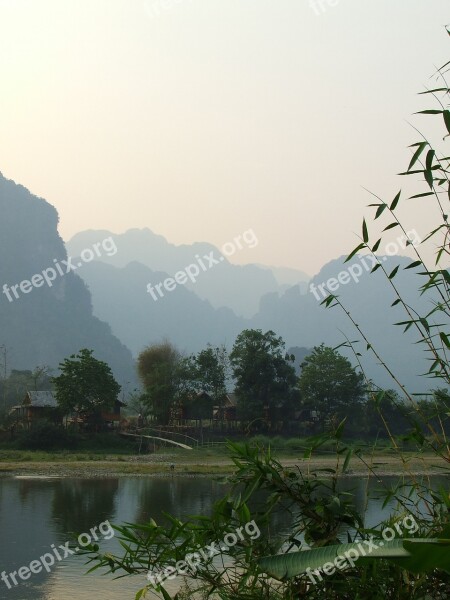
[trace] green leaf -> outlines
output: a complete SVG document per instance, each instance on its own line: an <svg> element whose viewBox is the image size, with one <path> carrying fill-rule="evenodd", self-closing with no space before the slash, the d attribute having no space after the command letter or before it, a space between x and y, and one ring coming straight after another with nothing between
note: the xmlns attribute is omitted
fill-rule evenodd
<svg viewBox="0 0 450 600"><path fill-rule="evenodd" d="M435 158L435 153L434 149L430 149L427 154L426 159L426 170L431 170L433 166L434 156Z"/></svg>
<svg viewBox="0 0 450 600"><path fill-rule="evenodd" d="M435 151L432 149L428 151L426 158L426 168L424 171L424 176L426 181L429 185L432 190L433 186L433 175L432 171L433 167L433 162L435 155Z"/></svg>
<svg viewBox="0 0 450 600"><path fill-rule="evenodd" d="M443 539L411 538L409 539L398 539L390 541L380 540L372 540L377 548L370 548L370 554L368 544L358 542L328 546L283 554L264 557L259 561L260 570L278 580L284 581L317 569L321 570L324 565L332 563L339 557L343 568L342 558L353 557L355 566L359 560L363 563L372 562L381 559L391 560L406 570L416 573L426 573L438 568L450 572L450 540ZM346 558L347 569L350 565L348 558ZM365 551L365 557L361 550Z"/></svg>
<svg viewBox="0 0 450 600"><path fill-rule="evenodd" d="M398 175L402 176L416 174L422 173L424 171L421 169L419 170L413 170L399 173Z"/></svg>
<svg viewBox="0 0 450 600"><path fill-rule="evenodd" d="M345 417L339 424L336 429L334 436L337 439L341 439L344 429L345 423L347 419L347 417Z"/></svg>
<svg viewBox="0 0 450 600"><path fill-rule="evenodd" d="M440 335L441 340L442 340L447 348L450 349L450 342L447 335L441 332Z"/></svg>
<svg viewBox="0 0 450 600"><path fill-rule="evenodd" d="M381 242L381 238L377 240L377 241L372 248L372 252L376 252L377 251L379 247Z"/></svg>
<svg viewBox="0 0 450 600"><path fill-rule="evenodd" d="M405 270L409 269L414 268L421 265L423 263L419 260L418 260L416 261L415 261L405 267L404 266L404 271Z"/></svg>
<svg viewBox="0 0 450 600"><path fill-rule="evenodd" d="M444 110L443 113L444 121L448 132L450 135L450 111L448 110Z"/></svg>
<svg viewBox="0 0 450 600"><path fill-rule="evenodd" d="M428 144L426 143L428 142L420 142L418 146L409 164L407 171L410 171L412 167L417 161L421 154Z"/></svg>
<svg viewBox="0 0 450 600"><path fill-rule="evenodd" d="M385 209L386 209L387 205L387 204L384 203L379 205L378 206L375 216L375 219L379 218Z"/></svg>
<svg viewBox="0 0 450 600"><path fill-rule="evenodd" d="M388 276L389 279L393 279L397 273L399 269L399 265L395 267Z"/></svg>
<svg viewBox="0 0 450 600"><path fill-rule="evenodd" d="M398 223L396 222L394 222L390 224L383 229L383 231L388 231L386 230L392 229L398 226Z"/></svg>
<svg viewBox="0 0 450 600"><path fill-rule="evenodd" d="M347 262L352 259L355 254L365 247L365 245L366 244L362 243L355 248L345 260L344 262Z"/></svg>
<svg viewBox="0 0 450 600"><path fill-rule="evenodd" d="M419 93L418 95L433 94L431 93L442 92L447 92L448 90L448 88L444 88L444 87L442 88L437 88L429 90L424 91Z"/></svg>
<svg viewBox="0 0 450 600"><path fill-rule="evenodd" d="M344 473L347 472L348 466L350 462L351 458L353 454L353 450L354 449L350 448L347 453L344 461L343 468L344 469L342 469Z"/></svg>
<svg viewBox="0 0 450 600"><path fill-rule="evenodd" d="M363 240L366 245L369 240L369 236L368 234L367 225L365 219L363 219L362 230Z"/></svg>
<svg viewBox="0 0 450 600"><path fill-rule="evenodd" d="M413 114L429 114L431 115L440 114L444 111L441 110L431 109L427 110L419 111Z"/></svg>
<svg viewBox="0 0 450 600"><path fill-rule="evenodd" d="M393 211L394 211L400 199L401 195L401 191L400 190L393 200L390 206L390 210Z"/></svg>
<svg viewBox="0 0 450 600"><path fill-rule="evenodd" d="M162 595L164 600L172 600L171 596L169 594L165 589L163 586L160 586L158 590Z"/></svg>
<svg viewBox="0 0 450 600"><path fill-rule="evenodd" d="M433 195L434 197L434 193L432 192L424 192L426 193L422 193L411 196L410 199L414 199L418 198Z"/></svg>

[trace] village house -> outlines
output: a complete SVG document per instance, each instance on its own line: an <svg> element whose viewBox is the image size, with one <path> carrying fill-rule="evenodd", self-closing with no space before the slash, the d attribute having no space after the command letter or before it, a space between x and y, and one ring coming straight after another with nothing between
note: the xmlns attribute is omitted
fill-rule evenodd
<svg viewBox="0 0 450 600"><path fill-rule="evenodd" d="M62 414L58 408L58 404L55 396L52 391L28 391L25 396L21 404L12 407L11 412L16 418L17 423L21 422L24 426L29 427L35 422L41 420L45 420L57 423L62 423Z"/></svg>

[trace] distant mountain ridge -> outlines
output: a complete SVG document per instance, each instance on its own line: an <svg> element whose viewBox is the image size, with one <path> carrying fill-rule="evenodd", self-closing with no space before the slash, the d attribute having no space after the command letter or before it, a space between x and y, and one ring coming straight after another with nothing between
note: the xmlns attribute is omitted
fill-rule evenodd
<svg viewBox="0 0 450 600"><path fill-rule="evenodd" d="M7 348L8 368L23 369L32 369L38 365L48 365L55 369L64 358L84 347L93 349L97 358L107 361L120 383L137 381L132 353L111 333L110 326L93 316L90 293L82 279L71 270L66 273L67 252L57 230L58 216L56 209L44 200L31 194L26 188L0 175L0 290L0 344ZM51 285L47 284L43 276L44 271ZM33 276L35 285L31 283Z"/></svg>
<svg viewBox="0 0 450 600"><path fill-rule="evenodd" d="M167 273L152 270L138 262L131 262L126 267L120 268L99 261L84 265L82 275L92 294L95 315L110 323L114 334L126 344L136 356L145 346L167 338L183 351L189 352L198 352L208 344L218 345L225 343L232 345L236 336L246 326L246 320L236 316L230 308L214 308L208 301L200 299L195 293L181 285L170 292L165 291L165 295L155 301L147 290L148 281L163 281L168 277Z"/></svg>
<svg viewBox="0 0 450 600"><path fill-rule="evenodd" d="M367 370L367 375L381 386L394 388L395 384L369 351L345 313L340 307L326 308L320 304L324 297L318 290L321 284L337 278L338 274L348 272L349 264L344 262L347 257L343 256L326 264L309 284L314 286L304 295L296 285L280 296L271 293L262 299L260 312L251 320L251 327L266 329L271 328L284 338L287 346L299 346L312 347L323 342L334 347L346 342L346 336L350 341L359 340L355 345L355 351L360 352L362 364ZM402 306L390 307L396 296L380 269L372 274L362 268L357 282L349 275L347 283L333 291L361 328L373 346L398 377L399 381L419 393L439 385L438 381L419 376L427 371L429 365L423 345L415 345L416 339L413 329L404 334L403 328L393 324L406 319ZM413 261L403 256L381 257L389 273L399 264L400 269L395 279L396 285L407 302L424 315L432 306L430 299L419 295L418 290L423 281L413 270L403 270ZM355 365L355 358L351 350L340 347L340 352L347 355ZM360 263L362 256L355 255L350 265Z"/></svg>
<svg viewBox="0 0 450 600"><path fill-rule="evenodd" d="M323 297L320 285L335 280L340 273L343 282L337 292L358 323L362 324L369 339L397 374L400 381L411 386L416 391L425 391L434 383L416 374L426 372L427 362L421 346L415 346L412 330L406 334L392 324L404 318L399 306L391 310L392 290L380 271L370 274L361 261L363 257L356 255L352 262L355 278L350 272L344 256L329 262L308 283L302 282L284 289L279 287L259 297L259 311L249 318L236 315L231 307L218 309L197 295L199 282L192 286L177 285L171 292L164 291L164 297L151 297L146 290L147 283L161 281L171 276L181 263L173 264L173 248L169 250L170 257L153 254L150 262L167 266L170 271L154 270L141 264L140 257L151 253L145 247L145 240L155 235L146 233L139 238L143 245L135 261L122 268L106 264L101 259L86 265L80 273L92 292L95 314L110 323L115 334L137 354L145 344L157 342L166 337L187 352L197 351L209 343L216 344L225 343L230 349L237 334L245 328L271 329L284 338L287 347L311 348L322 343L336 347L345 341L344 333L351 340L356 339L356 333L345 313L336 308L326 309L319 304ZM427 299L418 297L420 278L412 272L402 270L412 261L405 257L384 257L387 270L391 270L399 264L401 268L396 278L396 283L410 302L425 312L430 308ZM369 354L364 352L364 344L360 343L355 348L363 354L361 359L369 377L384 387L393 387L393 383L384 371ZM221 280L221 269L216 267L214 282L220 292L226 287L231 296L239 296L242 292L236 277L233 286L225 286ZM84 244L92 244L94 240L111 233L101 231L94 236L81 238ZM212 270L204 273L205 286L209 283ZM123 251L120 261L124 262L133 256ZM343 348L342 352L355 362L352 352ZM191 247L188 254L183 254L183 260L189 260L192 255ZM114 236L120 249L123 238ZM252 280L248 279L245 290L252 286ZM78 249L70 244L72 254ZM295 273L287 273L288 277L297 277ZM168 249L165 240L161 248ZM193 245L200 250L205 245Z"/></svg>
<svg viewBox="0 0 450 600"><path fill-rule="evenodd" d="M79 256L82 251L110 235L114 240L119 251L113 256L99 256L96 260L118 267L125 267L131 262L137 261L153 271L163 272L169 277L191 265L200 265L202 260L208 268L208 261L205 256L214 256L219 262L205 271L201 268L195 282L188 280L185 286L203 300L208 300L214 308L228 307L239 316L250 317L258 312L260 298L266 293L282 291L293 270L271 268L253 264L241 266L230 263L220 249L208 243L196 243L189 245L176 245L169 242L162 236L156 234L146 227L142 229L131 229L121 234L116 234L103 230L91 230L78 233L69 240L66 245L70 256ZM301 277L309 277L297 270L298 278L294 277L295 283L302 281ZM158 279L152 279L149 283L158 284ZM245 239L240 243L245 247ZM279 277L283 284L278 282Z"/></svg>

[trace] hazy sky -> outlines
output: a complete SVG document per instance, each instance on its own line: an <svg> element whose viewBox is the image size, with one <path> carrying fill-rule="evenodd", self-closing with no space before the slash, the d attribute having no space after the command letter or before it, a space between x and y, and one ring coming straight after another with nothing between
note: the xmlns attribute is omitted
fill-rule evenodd
<svg viewBox="0 0 450 600"><path fill-rule="evenodd" d="M251 227L259 239L258 247L235 254L233 261L296 267L313 274L327 261L353 249L366 206L370 201L362 185L391 199L402 183L395 175L406 167L409 156L406 146L418 139L407 120L426 129L432 123L412 119L410 114L428 106L416 93L431 83L433 68L448 60L449 39L443 27L450 22L449 0L330 0L321 3L293 0L0 0L0 172L51 202L60 213L60 233L65 240L80 230L98 228L121 232L132 227L148 227L176 244L205 240L220 246ZM409 226L422 233L433 216L424 212L424 204L410 204Z"/></svg>

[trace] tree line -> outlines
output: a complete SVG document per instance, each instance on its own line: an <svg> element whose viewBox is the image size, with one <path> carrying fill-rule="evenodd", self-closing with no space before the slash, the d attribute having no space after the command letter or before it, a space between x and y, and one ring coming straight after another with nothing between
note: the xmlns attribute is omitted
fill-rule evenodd
<svg viewBox="0 0 450 600"><path fill-rule="evenodd" d="M300 365L300 375L296 373L294 355L287 353L283 339L270 330L247 329L239 334L230 352L223 346L206 348L195 354L183 355L169 340L148 346L138 355L137 368L143 389L132 392L127 400L128 410L140 415L142 423L168 426L176 420L195 421L214 420L221 424L232 419L247 431L272 433L317 433L336 426L345 419L347 432L351 435L386 436L386 423L392 436L404 433L411 424L405 404L392 389L373 395L373 382L368 382L338 350L322 345L316 346ZM119 396L121 387L115 379L108 364L95 358L92 350L83 349L60 363L60 375L51 378L47 368L24 372L13 371L8 379L2 382L3 391L23 395L30 389L54 389L60 412L93 417L111 409ZM431 403L428 399L417 400L421 411L439 426L443 416L448 413L449 398L447 390L433 391ZM230 405L230 394L235 400L231 419L225 408Z"/></svg>

